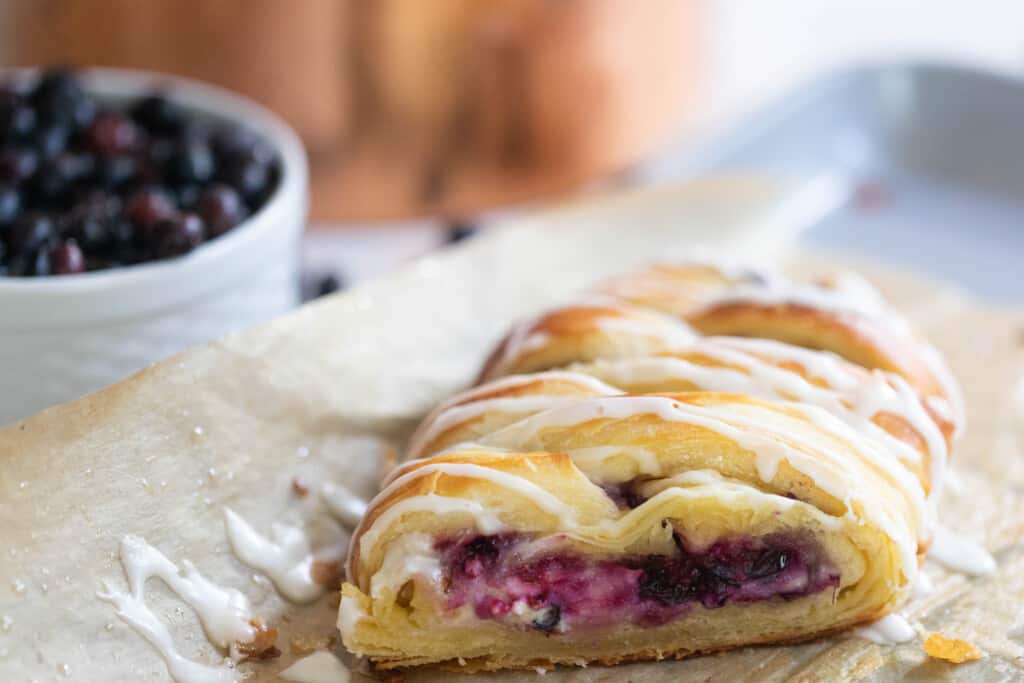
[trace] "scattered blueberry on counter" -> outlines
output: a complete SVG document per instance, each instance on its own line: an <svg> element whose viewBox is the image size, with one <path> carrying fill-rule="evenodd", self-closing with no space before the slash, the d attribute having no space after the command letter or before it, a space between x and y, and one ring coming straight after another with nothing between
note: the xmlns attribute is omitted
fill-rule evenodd
<svg viewBox="0 0 1024 683"><path fill-rule="evenodd" d="M120 267L183 255L228 232L265 204L278 185L281 169L276 151L259 135L239 124L215 124L191 118L181 105L163 93L153 93L116 108L86 93L73 71L52 68L33 82L21 80L0 84L0 275L19 276L61 275Z"/></svg>
<svg viewBox="0 0 1024 683"><path fill-rule="evenodd" d="M458 243L474 236L478 231L477 226L471 223L463 221L453 221L447 226L446 235L446 243Z"/></svg>
<svg viewBox="0 0 1024 683"><path fill-rule="evenodd" d="M332 294L345 288L347 284L343 275L337 272L311 272L303 275L301 286L303 301L309 301L314 299Z"/></svg>

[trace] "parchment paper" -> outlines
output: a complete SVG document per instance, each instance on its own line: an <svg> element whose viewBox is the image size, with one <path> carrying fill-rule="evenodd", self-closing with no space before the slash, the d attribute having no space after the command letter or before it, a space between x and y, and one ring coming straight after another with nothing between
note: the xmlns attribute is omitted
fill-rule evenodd
<svg viewBox="0 0 1024 683"><path fill-rule="evenodd" d="M270 681L293 660L291 639L333 637L335 612L327 597L307 608L289 605L231 554L223 528L223 508L228 505L264 532L274 519L309 524L318 540L339 534L313 495L301 500L290 491L293 476L316 482L330 477L366 494L372 492L386 445L399 446L426 409L468 382L491 345L516 317L563 300L600 277L688 250L702 242L766 257L786 251L777 236L812 208L788 180L730 176L517 219L504 228L345 294L315 303L270 324L172 358L100 393L54 408L0 432L0 681L169 681L157 653L94 596L102 580L125 586L116 548L123 534L140 534L176 562L189 558L212 580L245 591L259 613L281 626L281 659L244 666L253 681ZM905 612L924 628L969 640L988 653L986 660L958 667L925 659L919 641L893 648L854 639L831 639L796 647L752 648L695 660L552 671L543 680L569 681L790 680L1022 680L1024 673L1024 313L988 310L955 291L868 265L864 271L946 352L967 393L969 431L954 457L959 487L942 505L947 524L981 539L999 560L999 572L988 579L969 579L928 565L937 590ZM211 664L220 660L188 608L156 580L147 585L148 602L164 617L182 654ZM796 269L818 271L829 268L821 258L789 253ZM496 681L533 680L536 674L519 672L478 677ZM408 677L418 681L451 680L451 674L420 672Z"/></svg>

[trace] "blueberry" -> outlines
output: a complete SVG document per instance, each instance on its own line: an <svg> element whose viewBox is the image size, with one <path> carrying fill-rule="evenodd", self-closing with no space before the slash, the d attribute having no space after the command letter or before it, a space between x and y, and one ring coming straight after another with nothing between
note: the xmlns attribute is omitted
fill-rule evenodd
<svg viewBox="0 0 1024 683"><path fill-rule="evenodd" d="M209 187L201 195L198 202L198 212L206 224L211 238L220 236L235 227L246 217L247 209L240 195L230 186L220 184Z"/></svg>
<svg viewBox="0 0 1024 683"><path fill-rule="evenodd" d="M31 274L38 276L45 276L51 274L51 270L50 255L45 245L36 250L32 257L32 270Z"/></svg>
<svg viewBox="0 0 1024 683"><path fill-rule="evenodd" d="M337 291L342 288L342 283L339 277L333 274L328 274L320 279L317 284L316 296L319 297L328 295Z"/></svg>
<svg viewBox="0 0 1024 683"><path fill-rule="evenodd" d="M205 183L213 176L215 169L215 162L213 154L207 144L198 140L189 140L179 144L166 163L166 174L170 181L177 184Z"/></svg>
<svg viewBox="0 0 1024 683"><path fill-rule="evenodd" d="M239 159L227 162L221 176L222 180L236 189L247 202L256 203L268 186L270 179L269 164L250 159Z"/></svg>
<svg viewBox="0 0 1024 683"><path fill-rule="evenodd" d="M105 112L98 115L86 132L86 142L90 149L98 154L106 156L121 154L133 151L141 144L143 136L135 123L123 114L116 112Z"/></svg>
<svg viewBox="0 0 1024 683"><path fill-rule="evenodd" d="M678 604L693 598L693 591L690 580L692 572L686 571L679 562L667 557L659 557L655 556L648 559L641 568L643 572L639 581L639 596L643 599L650 599L665 605Z"/></svg>
<svg viewBox="0 0 1024 683"><path fill-rule="evenodd" d="M186 184L178 187L175 192L177 207L182 210L195 211L197 207L201 194L201 186L194 184Z"/></svg>
<svg viewBox="0 0 1024 683"><path fill-rule="evenodd" d="M108 189L116 189L125 185L135 177L138 170L138 164L135 158L129 155L98 156L94 161L93 168L92 183L99 188Z"/></svg>
<svg viewBox="0 0 1024 683"><path fill-rule="evenodd" d="M38 155L33 149L25 147L8 147L0 151L0 181L17 184L24 181L35 173L39 162Z"/></svg>
<svg viewBox="0 0 1024 683"><path fill-rule="evenodd" d="M166 168L174 157L178 147L181 143L176 139L168 137L150 138L148 149L146 153L148 161L157 168L162 169Z"/></svg>
<svg viewBox="0 0 1024 683"><path fill-rule="evenodd" d="M29 190L33 203L42 208L50 208L54 206L62 206L66 203L75 184L87 178L92 172L92 158L87 156L71 153L65 153L44 163L29 183Z"/></svg>
<svg viewBox="0 0 1024 683"><path fill-rule="evenodd" d="M55 237L55 231L53 222L47 215L37 212L30 212L21 215L14 221L8 233L8 246L12 254L23 253L34 251L45 245Z"/></svg>
<svg viewBox="0 0 1024 683"><path fill-rule="evenodd" d="M121 203L117 197L96 191L89 195L82 201L74 206L68 214L65 225L64 234L73 239L85 250L93 250L103 248L111 242L114 228L121 210Z"/></svg>
<svg viewBox="0 0 1024 683"><path fill-rule="evenodd" d="M22 253L11 254L6 269L6 275L17 277L26 276L33 274L34 262L33 255Z"/></svg>
<svg viewBox="0 0 1024 683"><path fill-rule="evenodd" d="M158 221L153 227L155 246L154 255L159 259L168 258L185 254L192 250L202 242L204 235L204 227L201 220L197 215L190 213L183 213L174 217Z"/></svg>
<svg viewBox="0 0 1024 683"><path fill-rule="evenodd" d="M217 129L212 136L212 143L213 149L219 160L223 162L245 160L268 164L274 159L275 154L266 141L252 130L244 126L234 125L225 125Z"/></svg>
<svg viewBox="0 0 1024 683"><path fill-rule="evenodd" d="M17 216L21 206L21 197L16 188L10 185L0 184L0 226L10 224Z"/></svg>
<svg viewBox="0 0 1024 683"><path fill-rule="evenodd" d="M769 550L764 552L753 561L747 574L751 578L760 579L771 578L783 571L790 562L790 556L788 552L783 550Z"/></svg>
<svg viewBox="0 0 1024 683"><path fill-rule="evenodd" d="M132 194L127 200L125 206L125 215L136 227L147 228L159 221L173 217L177 212L173 202L168 194L156 189L143 189Z"/></svg>
<svg viewBox="0 0 1024 683"><path fill-rule="evenodd" d="M23 140L29 137L36 125L36 115L32 107L19 96L12 92L2 92L0 96L0 139L9 140Z"/></svg>
<svg viewBox="0 0 1024 683"><path fill-rule="evenodd" d="M449 243L458 243L473 236L477 232L478 228L470 223L457 221L450 224L447 229L446 240Z"/></svg>
<svg viewBox="0 0 1024 683"><path fill-rule="evenodd" d="M548 605L539 616L530 623L535 628L546 633L552 633L557 627L561 620L561 609L556 605Z"/></svg>
<svg viewBox="0 0 1024 683"><path fill-rule="evenodd" d="M59 243L49 252L47 264L50 272L57 275L81 273L85 271L85 259L82 251L74 239L70 239Z"/></svg>
<svg viewBox="0 0 1024 683"><path fill-rule="evenodd" d="M111 262L117 263L128 264L140 262L146 259L147 254L145 249L139 246L140 238L134 225L129 221L122 218L115 219L109 227L109 234L108 257Z"/></svg>
<svg viewBox="0 0 1024 683"><path fill-rule="evenodd" d="M185 115L183 109L176 102L162 94L157 93L141 99L131 110L132 119L152 133L163 134L173 134L179 132L184 126Z"/></svg>
<svg viewBox="0 0 1024 683"><path fill-rule="evenodd" d="M66 126L59 124L50 124L36 129L33 139L33 144L39 155L43 159L51 159L61 154L67 146L70 132Z"/></svg>

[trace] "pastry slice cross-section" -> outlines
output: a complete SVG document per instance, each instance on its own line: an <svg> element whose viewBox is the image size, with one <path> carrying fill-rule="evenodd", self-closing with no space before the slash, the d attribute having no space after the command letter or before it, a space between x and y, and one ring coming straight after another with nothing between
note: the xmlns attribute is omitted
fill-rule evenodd
<svg viewBox="0 0 1024 683"><path fill-rule="evenodd" d="M686 656L751 644L805 640L885 615L904 603L918 568L918 549L930 522L924 486L882 439L858 432L822 408L721 393L691 392L685 394L600 396L539 412L479 436L477 443L401 464L388 478L353 537L338 623L346 648L385 669L436 663L467 671Z"/></svg>

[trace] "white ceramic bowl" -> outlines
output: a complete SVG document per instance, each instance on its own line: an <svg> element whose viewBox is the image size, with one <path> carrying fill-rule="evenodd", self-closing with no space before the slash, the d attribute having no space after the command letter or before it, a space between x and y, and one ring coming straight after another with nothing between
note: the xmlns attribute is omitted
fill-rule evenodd
<svg viewBox="0 0 1024 683"><path fill-rule="evenodd" d="M165 88L193 114L218 120L241 122L266 138L281 155L282 173L278 189L262 209L231 231L183 257L117 269L75 275L17 278L0 276L0 423L5 423L110 384L155 361L190 346L219 337L287 311L298 303L299 242L308 212L308 171L303 145L289 127L263 107L221 89L187 80L153 73L100 69L82 71L82 79L89 92L112 101L139 96L157 87Z"/></svg>

